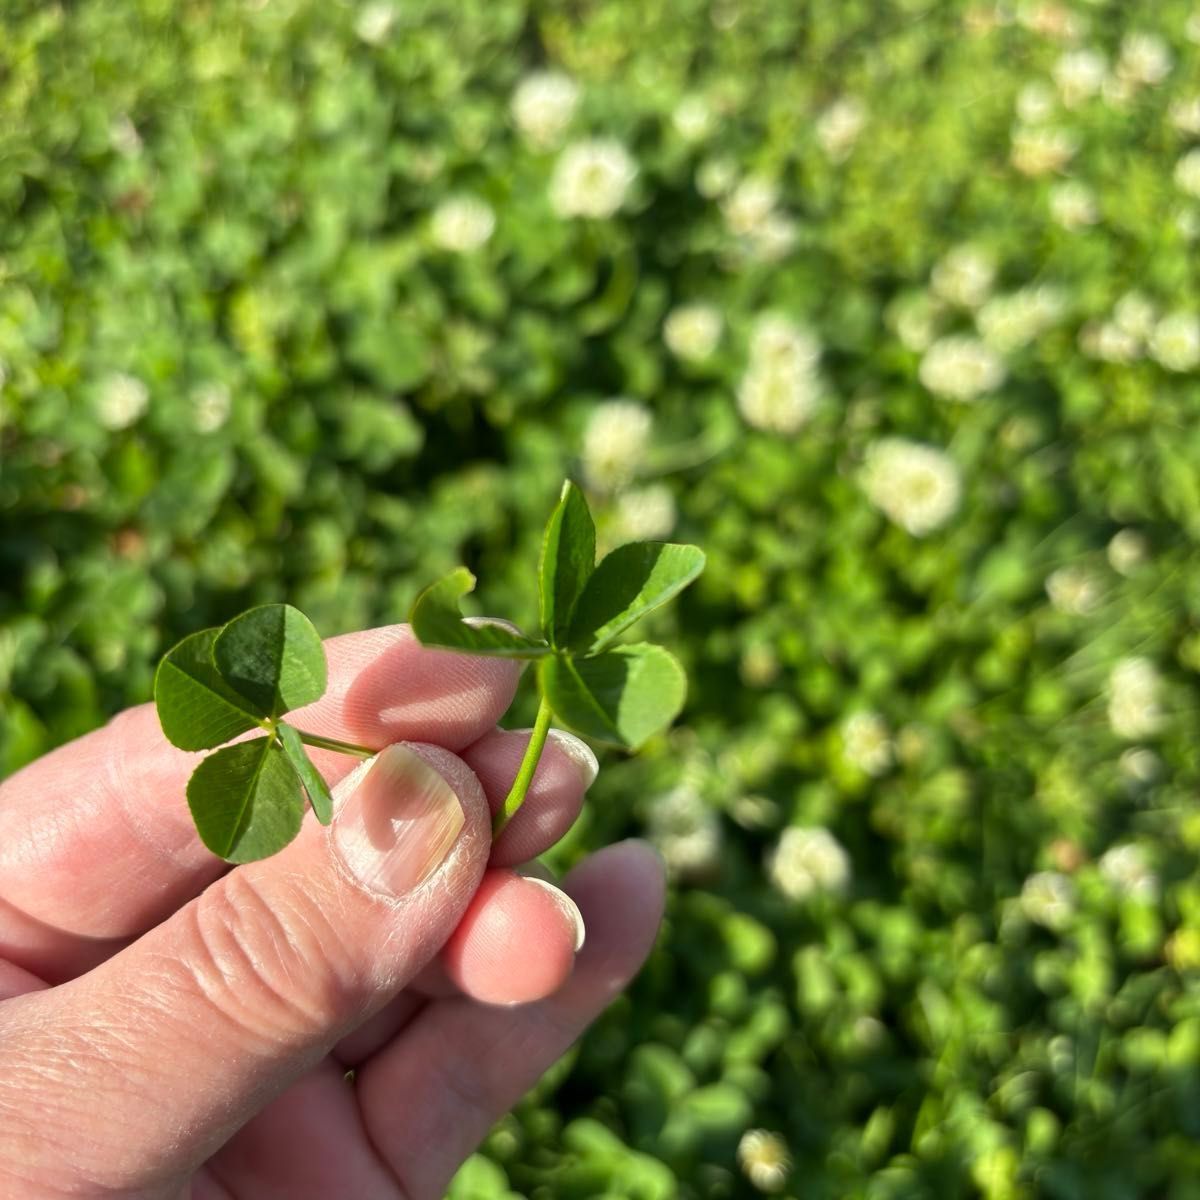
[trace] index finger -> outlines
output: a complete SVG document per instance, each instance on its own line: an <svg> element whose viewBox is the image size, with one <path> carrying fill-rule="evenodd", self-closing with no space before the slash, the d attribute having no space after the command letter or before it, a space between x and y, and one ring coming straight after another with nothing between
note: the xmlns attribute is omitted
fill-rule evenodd
<svg viewBox="0 0 1200 1200"><path fill-rule="evenodd" d="M113 940L139 935L200 891L227 868L198 841L183 797L186 781L202 755L177 750L164 739L152 704L124 711L104 727L46 755L0 784L0 956L50 981L79 972L111 953ZM491 729L512 700L521 665L506 659L467 657L421 647L406 624L328 639L329 684L324 697L290 716L302 729L376 748L401 740L427 742L458 751ZM324 754L319 763L331 783L356 765L347 755Z"/></svg>

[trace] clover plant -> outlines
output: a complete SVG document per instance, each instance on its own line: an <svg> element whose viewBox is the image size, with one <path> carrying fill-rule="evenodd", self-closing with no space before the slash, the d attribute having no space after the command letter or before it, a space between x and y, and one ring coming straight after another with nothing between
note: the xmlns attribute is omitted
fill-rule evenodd
<svg viewBox="0 0 1200 1200"><path fill-rule="evenodd" d="M422 591L411 612L412 629L423 645L478 655L537 660L538 711L528 748L493 828L498 835L524 801L553 718L589 737L635 750L674 719L683 705L687 683L682 667L666 649L649 643L616 643L632 624L673 597L703 570L704 555L696 546L637 542L618 547L595 564L596 529L581 491L568 481L545 530L539 568L541 636L533 637L500 625L466 621L458 603L474 587L475 577L462 566ZM181 750L213 750L196 768L187 785L187 800L200 837L210 850L231 862L248 862L278 852L299 833L306 796L319 822L328 824L333 814L329 788L303 748L308 745L366 758L375 750L299 729L281 718L323 695L328 678L323 642L306 616L287 604L269 604L247 610L224 625L188 635L164 656L156 674L153 695L166 738ZM225 745L230 739L257 728L264 736Z"/></svg>

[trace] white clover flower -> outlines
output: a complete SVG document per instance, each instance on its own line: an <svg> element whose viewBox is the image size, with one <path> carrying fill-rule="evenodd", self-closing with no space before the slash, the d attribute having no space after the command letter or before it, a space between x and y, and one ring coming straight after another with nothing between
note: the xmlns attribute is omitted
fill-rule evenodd
<svg viewBox="0 0 1200 1200"><path fill-rule="evenodd" d="M802 901L819 892L840 894L848 888L851 878L851 864L847 852L826 828L791 826L784 830L777 845L767 858L767 873L773 885L785 896L793 900Z"/></svg>
<svg viewBox="0 0 1200 1200"><path fill-rule="evenodd" d="M891 520L915 536L923 536L942 526L957 512L961 497L961 480L958 468L947 455L933 447L890 436L875 442L867 452L863 474L863 486L869 501Z"/></svg>
<svg viewBox="0 0 1200 1200"><path fill-rule="evenodd" d="M938 340L924 354L919 369L919 377L923 385L931 392L959 402L969 402L999 387L1006 379L1006 370L1003 360L989 347L977 339L962 335L951 335Z"/></svg>
<svg viewBox="0 0 1200 1200"><path fill-rule="evenodd" d="M750 341L750 360L755 367L777 367L796 371L810 369L816 366L821 353L821 342L809 329L780 314L766 313L757 318Z"/></svg>
<svg viewBox="0 0 1200 1200"><path fill-rule="evenodd" d="M1031 343L1060 319L1065 309L1065 297L1060 289L1038 284L1005 296L995 297L982 306L976 318L977 327L984 342L998 352L1005 353L1017 350Z"/></svg>
<svg viewBox="0 0 1200 1200"><path fill-rule="evenodd" d="M1118 771L1128 782L1136 784L1149 784L1161 775L1162 762L1158 755L1146 747L1131 747L1121 753L1118 762Z"/></svg>
<svg viewBox="0 0 1200 1200"><path fill-rule="evenodd" d="M634 541L652 541L665 540L672 532L677 522L677 511L674 497L667 485L655 484L621 493L617 501L615 515L615 541L619 543Z"/></svg>
<svg viewBox="0 0 1200 1200"><path fill-rule="evenodd" d="M117 372L110 375L101 383L96 396L96 412L98 420L107 429L117 431L131 426L144 414L149 404L149 392L145 383L132 375Z"/></svg>
<svg viewBox="0 0 1200 1200"><path fill-rule="evenodd" d="M485 201L470 195L451 196L438 204L431 217L430 232L434 244L440 249L455 253L470 253L485 244L493 234L496 223L495 212Z"/></svg>
<svg viewBox="0 0 1200 1200"><path fill-rule="evenodd" d="M1023 174L1034 177L1060 170L1073 158L1078 149L1078 140L1069 132L1061 128L1018 125L1012 133L1010 160L1015 168Z"/></svg>
<svg viewBox="0 0 1200 1200"><path fill-rule="evenodd" d="M662 854L669 871L678 876L701 874L712 868L719 861L722 838L718 818L693 788L682 785L655 800L651 808L647 824L649 838Z"/></svg>
<svg viewBox="0 0 1200 1200"><path fill-rule="evenodd" d="M192 394L193 422L197 431L204 434L215 432L225 424L229 417L232 407L232 400L229 390L224 384L213 382L198 386Z"/></svg>
<svg viewBox="0 0 1200 1200"><path fill-rule="evenodd" d="M1050 193L1049 204L1052 217L1059 224L1069 230L1075 230L1096 224L1099 219L1099 210L1094 193L1083 184L1076 181L1065 181L1054 186Z"/></svg>
<svg viewBox="0 0 1200 1200"><path fill-rule="evenodd" d="M109 134L110 142L115 150L123 156L129 158L137 157L143 149L143 141L136 127L127 114L121 114L112 120L109 127Z"/></svg>
<svg viewBox="0 0 1200 1200"><path fill-rule="evenodd" d="M850 763L866 774L877 777L887 771L892 764L894 754L892 741L887 723L878 713L866 711L853 714L844 722L841 731L843 754Z"/></svg>
<svg viewBox="0 0 1200 1200"><path fill-rule="evenodd" d="M1045 581L1045 588L1051 604L1058 611L1068 615L1082 616L1094 611L1100 601L1100 589L1099 582L1093 573L1086 568L1075 565L1068 565L1054 571Z"/></svg>
<svg viewBox="0 0 1200 1200"><path fill-rule="evenodd" d="M1148 546L1145 537L1134 529L1122 529L1113 535L1107 546L1107 557L1112 568L1120 574L1126 576L1131 574L1146 561L1148 554Z"/></svg>
<svg viewBox="0 0 1200 1200"><path fill-rule="evenodd" d="M1186 193L1194 197L1200 198L1200 148L1196 148L1189 151L1178 160L1174 169L1173 178L1177 187Z"/></svg>
<svg viewBox="0 0 1200 1200"><path fill-rule="evenodd" d="M798 241L799 229L795 221L781 213L773 212L748 237L750 257L759 262L771 263L779 261L792 251Z"/></svg>
<svg viewBox="0 0 1200 1200"><path fill-rule="evenodd" d="M514 91L510 104L513 120L522 136L537 149L553 148L557 144L574 116L580 93L578 85L568 76L558 71L546 70L531 73L523 78Z"/></svg>
<svg viewBox="0 0 1200 1200"><path fill-rule="evenodd" d="M792 1168L792 1159L786 1142L780 1135L760 1129L750 1129L743 1134L737 1148L737 1157L743 1171L754 1187L763 1192L777 1192L784 1188Z"/></svg>
<svg viewBox="0 0 1200 1200"><path fill-rule="evenodd" d="M1113 321L1100 322L1089 322L1081 328L1078 340L1080 348L1086 356L1113 363L1126 363L1134 361L1141 353L1140 341Z"/></svg>
<svg viewBox="0 0 1200 1200"><path fill-rule="evenodd" d="M1020 897L1020 905L1026 917L1031 921L1055 932L1061 931L1069 925L1076 909L1076 890L1073 881L1066 875L1052 871L1042 871L1029 876L1023 885Z"/></svg>
<svg viewBox="0 0 1200 1200"><path fill-rule="evenodd" d="M1175 99L1169 107L1168 112L1169 118L1173 126L1181 132L1191 136L1200 136L1200 94Z"/></svg>
<svg viewBox="0 0 1200 1200"><path fill-rule="evenodd" d="M1127 657L1119 661L1112 670L1108 684L1108 719L1114 734L1128 740L1134 740L1153 735L1161 730L1165 720L1160 701L1162 680L1154 665L1145 657Z"/></svg>
<svg viewBox="0 0 1200 1200"><path fill-rule="evenodd" d="M371 45L379 45L385 40L393 27L397 17L397 13L392 4L385 2L373 2L363 6L356 17L354 27L356 35L364 42Z"/></svg>
<svg viewBox="0 0 1200 1200"><path fill-rule="evenodd" d="M695 183L698 193L707 199L715 199L728 194L734 187L737 181L737 168L733 161L727 158L710 158L701 163L696 172Z"/></svg>
<svg viewBox="0 0 1200 1200"><path fill-rule="evenodd" d="M723 328L723 319L719 310L712 305L696 303L678 307L672 310L664 321L663 330L664 341L670 351L679 359L690 362L702 362L711 357L719 342Z"/></svg>
<svg viewBox="0 0 1200 1200"><path fill-rule="evenodd" d="M715 124L715 116L710 106L701 96L693 94L682 98L672 113L672 123L675 130L684 141L691 143L702 141L712 132Z"/></svg>
<svg viewBox="0 0 1200 1200"><path fill-rule="evenodd" d="M1145 902L1153 902L1159 896L1159 879L1148 863L1144 850L1133 842L1112 847L1101 856L1098 865L1101 873L1107 882L1117 890L1130 898Z"/></svg>
<svg viewBox="0 0 1200 1200"><path fill-rule="evenodd" d="M726 224L731 232L739 236L751 236L761 231L770 217L774 214L779 197L778 188L774 181L761 177L753 176L742 180L722 202L722 211Z"/></svg>
<svg viewBox="0 0 1200 1200"><path fill-rule="evenodd" d="M605 218L613 215L621 208L638 173L637 165L622 144L614 139L593 139L574 143L566 148L557 162L550 187L551 204L558 216L567 217Z"/></svg>
<svg viewBox="0 0 1200 1200"><path fill-rule="evenodd" d="M828 106L817 119L815 128L817 139L827 157L834 163L842 162L848 157L859 137L866 121L866 110L861 101L854 97L841 97Z"/></svg>
<svg viewBox="0 0 1200 1200"><path fill-rule="evenodd" d="M1153 333L1157 319L1157 311L1152 301L1141 292L1134 290L1123 295L1114 306L1112 318L1116 326L1138 342L1139 346L1149 340Z"/></svg>
<svg viewBox="0 0 1200 1200"><path fill-rule="evenodd" d="M1126 34L1121 43L1116 72L1118 79L1134 86L1147 85L1153 86L1162 82L1173 69L1173 56L1167 43L1156 34L1144 32L1132 32Z"/></svg>
<svg viewBox="0 0 1200 1200"><path fill-rule="evenodd" d="M760 430L785 434L795 433L808 421L815 409L820 395L820 378L810 370L793 370L781 365L751 365L741 380L737 394L737 403L739 411L748 424Z"/></svg>
<svg viewBox="0 0 1200 1200"><path fill-rule="evenodd" d="M931 272L930 281L933 292L948 303L967 309L977 308L988 296L995 278L996 266L992 256L976 246L965 244L952 248L936 263Z"/></svg>
<svg viewBox="0 0 1200 1200"><path fill-rule="evenodd" d="M644 459L653 424L650 412L640 404L631 400L618 398L601 403L592 413L584 433L582 459L584 475L593 486L606 491L616 490L628 483L637 473Z"/></svg>
<svg viewBox="0 0 1200 1200"><path fill-rule="evenodd" d="M1186 372L1194 370L1200 363L1200 320L1194 314L1185 312L1172 312L1158 321L1149 340L1149 350L1152 357L1161 365L1174 372Z"/></svg>
<svg viewBox="0 0 1200 1200"><path fill-rule="evenodd" d="M938 335L938 324L942 311L941 303L926 292L911 292L898 297L889 304L885 318L903 345L911 351L920 353L928 348Z"/></svg>
<svg viewBox="0 0 1200 1200"><path fill-rule="evenodd" d="M1057 61L1053 69L1053 76L1063 102L1068 107L1074 107L1099 93L1107 74L1107 63L1103 53L1087 47L1066 51Z"/></svg>
<svg viewBox="0 0 1200 1200"><path fill-rule="evenodd" d="M1021 121L1031 125L1036 125L1048 119L1055 111L1055 97L1050 87L1040 81L1034 81L1024 85L1018 94L1016 102L1016 112Z"/></svg>

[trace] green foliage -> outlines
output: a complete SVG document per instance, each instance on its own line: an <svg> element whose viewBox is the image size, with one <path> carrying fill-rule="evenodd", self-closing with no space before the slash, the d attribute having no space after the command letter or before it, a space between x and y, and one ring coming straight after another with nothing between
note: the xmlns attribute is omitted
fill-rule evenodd
<svg viewBox="0 0 1200 1200"><path fill-rule="evenodd" d="M247 862L272 855L292 841L300 830L306 795L318 820L327 825L332 817L332 796L304 749L303 740L362 756L371 750L304 733L277 718L291 710L319 699L327 684L327 665L322 641L310 621L293 606L270 603L243 612L222 626L188 635L165 655L155 676L154 698L164 734L174 745L187 750L211 749L250 729L262 728L267 736L217 750L196 767L187 786L187 800L200 838L211 851L230 862Z"/></svg>
<svg viewBox="0 0 1200 1200"><path fill-rule="evenodd" d="M609 753L557 868L614 839L643 833L662 849L673 877L667 930L639 984L490 1139L460 1194L589 1198L667 1185L684 1200L759 1195L737 1155L740 1120L781 1135L794 1164L778 1195L825 1197L1190 1197L1200 1174L1200 867L1200 708L1195 704L1200 620L1200 379L1163 320L1200 309L1194 266L1200 209L1178 166L1197 144L1194 1L741 0L401 3L79 1L6 5L0 54L0 771L7 772L152 694L155 664L180 638L285 595L328 635L404 619L421 587L464 562L485 586L453 599L550 638L529 585L552 491L567 475L582 481L602 557L626 541L698 542L709 557L704 576L638 629L671 646L690 676L683 717L633 759ZM593 137L619 140L638 174L608 217L562 217L550 198L567 147ZM929 445L953 467L958 505L935 527L867 469L893 438ZM964 401L929 389L930 351L949 336L982 341L1003 363L1004 380ZM579 96L559 134L534 141L515 118L514 93L534 70L566 74ZM436 241L434 214L465 193L490 205L495 227L472 251ZM1114 669L1131 658L1153 668L1117 676L1137 686L1112 713ZM528 671L512 722L534 723L536 670Z"/></svg>
<svg viewBox="0 0 1200 1200"><path fill-rule="evenodd" d="M705 555L695 546L637 542L616 548L598 566L595 562L595 527L583 493L567 480L544 531L539 569L539 607L545 640L533 639L494 625L467 624L457 602L474 587L474 577L463 567L422 591L409 615L415 633L424 645L498 656L542 660L537 675L543 703L565 724L594 738L635 750L671 723L682 709L686 693L686 675L670 653L654 645L631 645L602 653L622 631L676 595L702 572ZM505 808L505 821L521 803L529 778L519 778ZM530 779L542 747L534 739L524 767Z"/></svg>

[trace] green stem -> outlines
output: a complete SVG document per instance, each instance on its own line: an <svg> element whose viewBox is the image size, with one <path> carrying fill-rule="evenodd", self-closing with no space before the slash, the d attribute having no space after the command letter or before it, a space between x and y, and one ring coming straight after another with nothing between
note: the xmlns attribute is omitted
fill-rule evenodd
<svg viewBox="0 0 1200 1200"><path fill-rule="evenodd" d="M299 735L302 742L315 747L364 758L371 757L378 752L360 745L350 743L297 729Z"/></svg>
<svg viewBox="0 0 1200 1200"><path fill-rule="evenodd" d="M542 696L529 742L513 784L493 822L493 838L497 838L523 803L545 744L551 721L551 710L547 700Z"/></svg>

